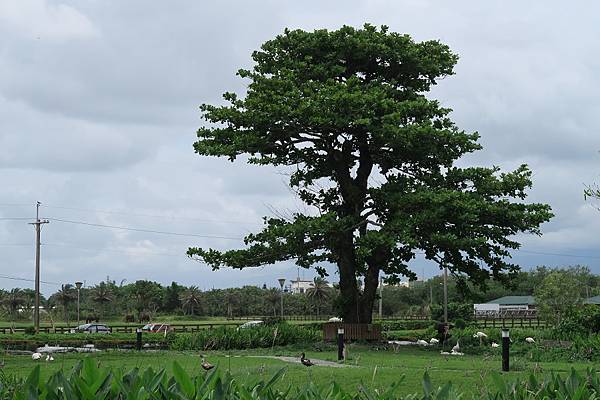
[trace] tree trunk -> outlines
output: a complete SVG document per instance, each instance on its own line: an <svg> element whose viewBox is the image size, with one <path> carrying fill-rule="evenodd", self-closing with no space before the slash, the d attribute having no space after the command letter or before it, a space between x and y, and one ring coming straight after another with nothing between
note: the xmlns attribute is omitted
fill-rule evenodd
<svg viewBox="0 0 600 400"><path fill-rule="evenodd" d="M359 306L359 290L357 285L356 272L356 260L354 252L353 236L351 231L341 233L335 244L335 252L337 257L337 261L340 279L339 283L341 299L341 305L342 317L346 323L358 323L363 322L360 317Z"/></svg>

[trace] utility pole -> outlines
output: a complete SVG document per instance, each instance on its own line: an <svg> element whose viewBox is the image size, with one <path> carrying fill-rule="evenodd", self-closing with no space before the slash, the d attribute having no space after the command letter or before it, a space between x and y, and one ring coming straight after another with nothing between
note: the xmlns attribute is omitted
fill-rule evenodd
<svg viewBox="0 0 600 400"><path fill-rule="evenodd" d="M35 226L36 234L36 249L35 272L35 298L34 319L35 333L38 334L39 332L40 318L39 319L40 296L40 245L41 229L41 225L49 223L49 220L39 220L39 208L41 204L39 201L36 204L36 222L30 224Z"/></svg>

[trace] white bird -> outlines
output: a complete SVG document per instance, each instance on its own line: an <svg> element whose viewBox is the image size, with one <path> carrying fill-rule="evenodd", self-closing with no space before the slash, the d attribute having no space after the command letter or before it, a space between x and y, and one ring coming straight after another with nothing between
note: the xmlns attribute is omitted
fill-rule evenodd
<svg viewBox="0 0 600 400"><path fill-rule="evenodd" d="M48 354L46 357L46 361L48 362L49 361L54 361L54 359L52 355Z"/></svg>
<svg viewBox="0 0 600 400"><path fill-rule="evenodd" d="M42 354L37 352L32 354L32 359L35 360L39 360L42 356Z"/></svg>
<svg viewBox="0 0 600 400"><path fill-rule="evenodd" d="M489 336L483 332L480 332L480 331L475 334L475 337L482 338L486 338Z"/></svg>
<svg viewBox="0 0 600 400"><path fill-rule="evenodd" d="M445 351L441 351L440 354L443 355L450 355L450 353Z"/></svg>
<svg viewBox="0 0 600 400"><path fill-rule="evenodd" d="M457 356L463 356L464 354L464 353L452 351L450 354L450 355Z"/></svg>
<svg viewBox="0 0 600 400"><path fill-rule="evenodd" d="M492 341L491 347L494 348L498 348L499 346L497 343L493 342Z"/></svg>
<svg viewBox="0 0 600 400"><path fill-rule="evenodd" d="M459 341L457 341L456 345L452 348L452 352L455 353L456 353L460 352L460 348Z"/></svg>
<svg viewBox="0 0 600 400"><path fill-rule="evenodd" d="M438 344L439 342L439 340L435 338L431 338L429 342L431 344Z"/></svg>
<svg viewBox="0 0 600 400"><path fill-rule="evenodd" d="M426 346L429 344L424 340L421 339L417 341L417 344L421 346Z"/></svg>
<svg viewBox="0 0 600 400"><path fill-rule="evenodd" d="M535 341L532 337L528 337L524 339L526 340L525 341L528 343L535 343Z"/></svg>

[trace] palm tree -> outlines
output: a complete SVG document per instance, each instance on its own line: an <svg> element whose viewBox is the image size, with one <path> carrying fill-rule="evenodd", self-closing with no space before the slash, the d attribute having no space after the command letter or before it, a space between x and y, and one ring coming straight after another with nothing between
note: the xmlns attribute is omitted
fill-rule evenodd
<svg viewBox="0 0 600 400"><path fill-rule="evenodd" d="M73 285L69 284L61 285L61 289L53 295L55 302L61 305L64 315L64 320L68 325L68 306L76 300L76 293Z"/></svg>
<svg viewBox="0 0 600 400"><path fill-rule="evenodd" d="M8 292L3 296L2 300L2 304L7 310L13 321L18 317L19 308L25 304L26 300L21 289L17 288L13 288L10 292Z"/></svg>
<svg viewBox="0 0 600 400"><path fill-rule="evenodd" d="M201 293L200 289L196 286L191 286L183 292L180 297L181 302L184 310L190 310L190 315L194 315L195 309L200 306L201 302Z"/></svg>
<svg viewBox="0 0 600 400"><path fill-rule="evenodd" d="M113 301L112 293L111 293L110 289L106 283L102 281L92 290L92 301L97 304L98 304L100 312L99 318L102 319L104 313L105 307L107 304Z"/></svg>
<svg viewBox="0 0 600 400"><path fill-rule="evenodd" d="M330 288L327 281L320 277L314 277L312 287L309 288L306 293L308 298L315 303L317 310L317 319L320 314L320 307L321 303L325 301L330 295Z"/></svg>
<svg viewBox="0 0 600 400"><path fill-rule="evenodd" d="M281 298L281 293L279 290L272 288L274 289L269 289L269 290L266 296L266 300L267 302L271 307L273 311L273 316L277 316L277 307L279 306Z"/></svg>

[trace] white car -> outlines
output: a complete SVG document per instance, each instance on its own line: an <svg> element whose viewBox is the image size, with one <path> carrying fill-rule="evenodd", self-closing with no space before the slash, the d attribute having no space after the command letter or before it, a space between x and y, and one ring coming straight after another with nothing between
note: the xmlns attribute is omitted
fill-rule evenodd
<svg viewBox="0 0 600 400"><path fill-rule="evenodd" d="M245 329L262 325L264 322L261 320L258 320L254 321L249 321L239 326L237 329Z"/></svg>

